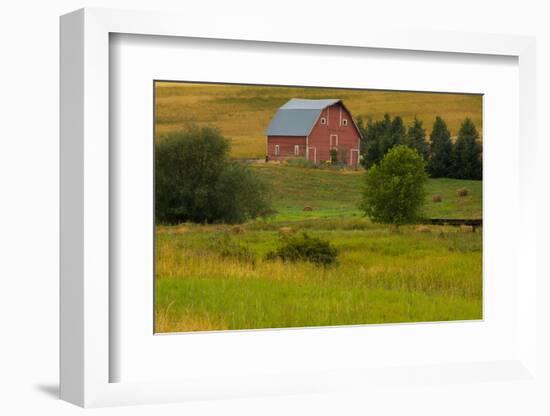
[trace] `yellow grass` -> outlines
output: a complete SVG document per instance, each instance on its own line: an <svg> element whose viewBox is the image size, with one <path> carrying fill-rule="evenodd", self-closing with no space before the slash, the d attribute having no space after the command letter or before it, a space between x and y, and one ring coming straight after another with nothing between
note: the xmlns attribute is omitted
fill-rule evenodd
<svg viewBox="0 0 550 416"><path fill-rule="evenodd" d="M199 313L190 311L186 311L185 313L174 314L170 312L170 304L168 307L155 312L155 333L180 332L198 331L221 330L229 329L227 325L222 319L213 317L206 313Z"/></svg>

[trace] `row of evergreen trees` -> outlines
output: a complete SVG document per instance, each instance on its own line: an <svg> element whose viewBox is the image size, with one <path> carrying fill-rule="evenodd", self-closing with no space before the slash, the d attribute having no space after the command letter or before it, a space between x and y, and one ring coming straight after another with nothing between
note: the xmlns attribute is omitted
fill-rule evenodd
<svg viewBox="0 0 550 416"><path fill-rule="evenodd" d="M361 118L356 121L362 135L361 152L363 156L362 163L367 169L379 162L391 148L397 145L405 145L416 150L426 162L428 171L432 178L447 177L461 179L482 179L482 149L478 132L473 122L468 117L464 120L460 128L456 142L452 142L450 132L444 120L440 116L436 117L430 136L430 143L426 139L426 132L421 121L415 117L411 125L407 129L401 117L397 116L392 119L389 114L385 114L383 119L375 121L370 120L365 124Z"/></svg>

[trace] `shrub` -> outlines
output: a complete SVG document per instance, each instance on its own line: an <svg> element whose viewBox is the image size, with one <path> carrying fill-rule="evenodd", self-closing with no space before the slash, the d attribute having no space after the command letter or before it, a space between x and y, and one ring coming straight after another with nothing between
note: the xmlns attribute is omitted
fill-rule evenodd
<svg viewBox="0 0 550 416"><path fill-rule="evenodd" d="M221 256L225 258L232 258L242 262L255 263L256 258L253 252L246 246L234 240L226 233L214 239L211 246L213 250Z"/></svg>
<svg viewBox="0 0 550 416"><path fill-rule="evenodd" d="M442 202L442 198L441 195L433 195L432 198L432 202L433 202L437 203Z"/></svg>
<svg viewBox="0 0 550 416"><path fill-rule="evenodd" d="M263 215L270 210L265 184L244 164L231 162L228 156L230 148L229 142L216 128L191 126L187 129L171 133L160 138L155 145L155 215L157 223L175 224L184 222L207 223L219 222L232 223L241 223L249 219Z"/></svg>
<svg viewBox="0 0 550 416"><path fill-rule="evenodd" d="M266 257L268 260L279 259L286 262L291 262L302 261L311 262L320 265L327 266L336 262L338 252L336 248L332 246L330 242L314 237L310 237L308 234L304 233L297 236L283 237L283 245L276 250L268 253Z"/></svg>
<svg viewBox="0 0 550 416"><path fill-rule="evenodd" d="M462 197L467 196L469 192L468 193L468 189L464 188L458 188L456 192L457 196Z"/></svg>
<svg viewBox="0 0 550 416"><path fill-rule="evenodd" d="M425 171L425 163L417 151L406 146L400 145L391 149L381 162L373 167L365 173L365 184L360 209L375 222L398 225L415 222L420 215L425 199L425 184L427 180L427 175Z"/></svg>
<svg viewBox="0 0 550 416"><path fill-rule="evenodd" d="M230 223L232 224L239 223L262 216L268 216L271 212L270 203L267 197L269 194L267 184L260 180L248 166L242 163L234 162L226 164L219 176L215 188L214 201L211 201L213 206L214 221Z"/></svg>
<svg viewBox="0 0 550 416"><path fill-rule="evenodd" d="M331 164L336 164L338 161L338 153L337 149L333 148L330 151L330 158Z"/></svg>
<svg viewBox="0 0 550 416"><path fill-rule="evenodd" d="M313 161L302 158L296 158L294 159L289 159L287 162L289 166L291 166L303 168L318 168L319 166L313 162Z"/></svg>

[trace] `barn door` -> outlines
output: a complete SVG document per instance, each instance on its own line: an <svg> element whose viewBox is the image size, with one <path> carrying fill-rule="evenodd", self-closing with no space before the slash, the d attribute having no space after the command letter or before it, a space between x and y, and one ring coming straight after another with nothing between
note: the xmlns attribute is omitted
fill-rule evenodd
<svg viewBox="0 0 550 416"><path fill-rule="evenodd" d="M317 160L316 147L307 147L307 159L315 163L317 163Z"/></svg>
<svg viewBox="0 0 550 416"><path fill-rule="evenodd" d="M357 149L351 149L350 152L350 166L357 167L359 162L359 150Z"/></svg>

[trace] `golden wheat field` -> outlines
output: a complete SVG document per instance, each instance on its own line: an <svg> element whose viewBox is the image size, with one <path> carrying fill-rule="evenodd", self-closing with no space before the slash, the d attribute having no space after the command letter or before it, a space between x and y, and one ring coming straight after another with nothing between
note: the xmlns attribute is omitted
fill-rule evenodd
<svg viewBox="0 0 550 416"><path fill-rule="evenodd" d="M359 117L377 119L381 119L385 113L395 116L401 116L408 125L415 116L423 121L428 134L436 116L442 116L454 137L457 133L461 123L467 117L472 119L480 132L482 131L482 95L366 90L338 89L334 88L306 88L292 87L214 84L202 84L167 82L155 82L155 134L158 139L165 133L183 128L188 124L211 125L218 127L224 135L232 140L232 157L249 159L262 158L265 154L265 132L270 120L280 106L292 97L313 99L334 98L342 99L355 118Z"/></svg>

